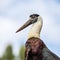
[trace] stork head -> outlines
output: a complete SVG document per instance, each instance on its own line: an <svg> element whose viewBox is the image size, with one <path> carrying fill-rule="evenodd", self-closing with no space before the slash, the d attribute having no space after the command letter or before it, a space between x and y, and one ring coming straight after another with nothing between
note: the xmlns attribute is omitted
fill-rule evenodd
<svg viewBox="0 0 60 60"><path fill-rule="evenodd" d="M37 14L33 14L29 16L30 18L27 22L16 31L16 33L22 30L28 26L36 22L37 22L39 15Z"/></svg>

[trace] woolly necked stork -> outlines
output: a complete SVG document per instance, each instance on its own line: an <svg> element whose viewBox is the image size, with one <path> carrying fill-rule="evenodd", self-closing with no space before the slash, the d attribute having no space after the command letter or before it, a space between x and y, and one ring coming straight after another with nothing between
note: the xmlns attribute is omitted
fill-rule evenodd
<svg viewBox="0 0 60 60"><path fill-rule="evenodd" d="M22 30L28 26L32 24L32 26L28 34L28 38L25 45L26 48L25 53L25 60L60 60L60 57L59 57L48 49L47 47L41 39L40 36L41 28L42 30L43 21L41 16L37 14L31 14L29 20L21 27L16 31L16 33Z"/></svg>

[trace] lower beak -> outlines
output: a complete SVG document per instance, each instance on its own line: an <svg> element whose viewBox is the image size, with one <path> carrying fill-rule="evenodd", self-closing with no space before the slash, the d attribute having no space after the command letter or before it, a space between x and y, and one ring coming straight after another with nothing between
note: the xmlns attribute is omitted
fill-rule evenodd
<svg viewBox="0 0 60 60"><path fill-rule="evenodd" d="M31 24L32 24L32 19L29 20L21 27L16 31L16 33L22 30Z"/></svg>

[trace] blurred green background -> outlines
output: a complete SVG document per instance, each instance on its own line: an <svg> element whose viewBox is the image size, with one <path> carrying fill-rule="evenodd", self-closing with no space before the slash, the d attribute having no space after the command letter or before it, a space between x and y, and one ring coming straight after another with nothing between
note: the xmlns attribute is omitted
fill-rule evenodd
<svg viewBox="0 0 60 60"><path fill-rule="evenodd" d="M0 60L24 60L25 50L25 46L23 45L21 45L19 53L18 57L17 55L16 57L13 53L12 46L10 45L9 44L6 48L6 49L3 55L2 56L1 58L0 56Z"/></svg>

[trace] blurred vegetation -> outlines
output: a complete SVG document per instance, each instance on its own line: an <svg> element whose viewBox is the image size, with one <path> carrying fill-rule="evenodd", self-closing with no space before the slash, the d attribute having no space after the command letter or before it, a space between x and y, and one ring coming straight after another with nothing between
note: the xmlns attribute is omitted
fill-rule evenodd
<svg viewBox="0 0 60 60"><path fill-rule="evenodd" d="M22 44L20 50L19 54L20 60L24 60L25 58L25 46L23 45Z"/></svg>
<svg viewBox="0 0 60 60"><path fill-rule="evenodd" d="M13 56L12 46L10 45L8 45L4 54L3 55L2 60L14 60L14 54Z"/></svg>
<svg viewBox="0 0 60 60"><path fill-rule="evenodd" d="M24 60L25 54L25 46L23 45L21 45L19 53L19 56L18 57L13 54L12 46L10 45L9 44L6 48L6 49L2 57L0 57L0 60Z"/></svg>

